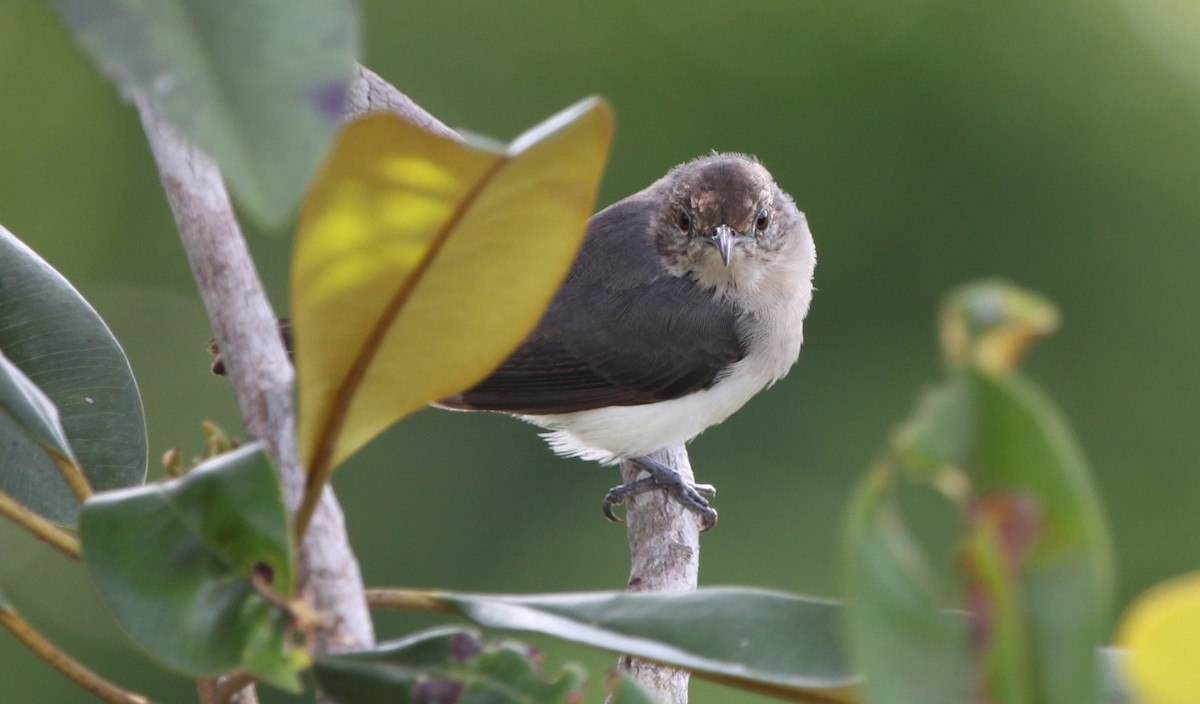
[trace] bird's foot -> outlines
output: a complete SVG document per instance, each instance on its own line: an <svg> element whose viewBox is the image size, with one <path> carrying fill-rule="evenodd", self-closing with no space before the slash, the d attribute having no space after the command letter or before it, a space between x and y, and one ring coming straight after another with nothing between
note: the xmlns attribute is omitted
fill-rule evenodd
<svg viewBox="0 0 1200 704"><path fill-rule="evenodd" d="M704 496L713 497L717 490L710 484L694 484L684 479L676 469L646 456L639 456L630 460L650 475L610 489L605 498L603 508L605 516L611 521L619 523L625 522L615 514L613 509L617 505L625 502L629 497L655 489L663 489L683 507L699 516L701 524L701 531L706 532L716 525L718 515Z"/></svg>

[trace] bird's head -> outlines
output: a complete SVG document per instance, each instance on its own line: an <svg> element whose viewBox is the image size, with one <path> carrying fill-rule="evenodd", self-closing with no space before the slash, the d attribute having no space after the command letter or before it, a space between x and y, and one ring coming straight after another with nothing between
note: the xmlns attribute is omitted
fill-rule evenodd
<svg viewBox="0 0 1200 704"><path fill-rule="evenodd" d="M702 282L720 285L724 281L736 282L741 277L775 260L793 255L805 238L811 243L804 220L791 198L781 191L763 166L751 158L733 154L715 154L680 165L667 176L668 194L658 215L656 244L669 270L678 275L688 273Z"/></svg>

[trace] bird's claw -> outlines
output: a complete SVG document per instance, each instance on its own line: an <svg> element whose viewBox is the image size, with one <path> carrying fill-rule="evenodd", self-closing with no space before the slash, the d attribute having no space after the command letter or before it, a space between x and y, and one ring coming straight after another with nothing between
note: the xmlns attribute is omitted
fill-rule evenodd
<svg viewBox="0 0 1200 704"><path fill-rule="evenodd" d="M701 532L706 532L716 525L718 516L717 511L712 508L705 496L713 497L716 493L715 487L708 484L693 484L687 481L673 468L647 457L639 457L632 460L650 475L610 489L606 495L603 506L603 513L609 521L624 524L624 520L614 513L614 507L625 502L631 497L656 488L664 489L667 493L686 509L698 515L701 525Z"/></svg>

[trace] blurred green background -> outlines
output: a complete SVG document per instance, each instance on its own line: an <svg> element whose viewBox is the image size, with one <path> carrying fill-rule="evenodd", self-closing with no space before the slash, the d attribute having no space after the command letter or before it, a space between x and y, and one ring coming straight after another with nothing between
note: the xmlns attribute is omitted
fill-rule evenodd
<svg viewBox="0 0 1200 704"><path fill-rule="evenodd" d="M363 2L367 64L450 125L506 139L586 94L603 93L615 104L619 125L600 206L647 185L676 163L714 149L755 153L809 215L820 257L805 349L792 375L691 446L697 478L720 486L721 526L703 539L702 584L748 584L826 596L839 595L839 520L850 488L923 386L940 377L933 319L941 293L968 278L999 274L1049 295L1063 307L1064 328L1035 349L1026 366L1068 413L1094 467L1117 540L1120 605L1151 584L1200 564L1197 526L1200 374L1200 7L1191 0L1024 0L987 4L943 0L562 2L551 0ZM228 387L207 373L207 325L135 114L87 62L45 2L33 0L3 0L0 17L0 222L64 273L105 316L129 354L144 395L153 457L173 445L198 453L202 418L240 427ZM619 479L613 470L552 456L531 428L503 417L425 410L384 435L341 470L335 481L368 584L511 592L622 588L628 567L624 532L600 516L601 493ZM195 701L187 682L155 674L118 643L79 569L5 526L0 528L0 568L13 599L38 625L106 674L168 702ZM91 701L0 633L0 703ZM249 237L277 310L285 312L290 237L250 231ZM582 657L599 680L613 658L532 638L549 652L548 665ZM382 639L438 619L386 613L377 619ZM697 684L693 701L752 702L760 698Z"/></svg>

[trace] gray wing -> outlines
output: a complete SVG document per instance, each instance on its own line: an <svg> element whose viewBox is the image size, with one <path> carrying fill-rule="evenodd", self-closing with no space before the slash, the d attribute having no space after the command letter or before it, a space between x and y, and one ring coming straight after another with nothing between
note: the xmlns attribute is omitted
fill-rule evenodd
<svg viewBox="0 0 1200 704"><path fill-rule="evenodd" d="M714 301L710 292L703 291L689 279L671 276L662 265L651 234L651 222L661 198L654 197L653 186L600 212L589 221L588 232L573 268L536 329L498 369L472 389L439 402L451 407L537 415L570 412L609 406L646 404L680 397L712 386L725 368L745 356L745 346L738 333L738 312L726 303Z"/></svg>

